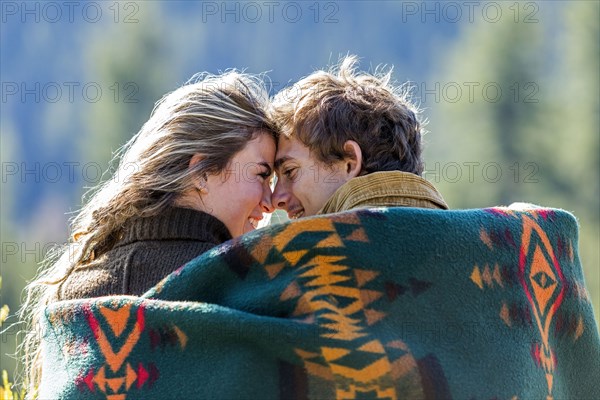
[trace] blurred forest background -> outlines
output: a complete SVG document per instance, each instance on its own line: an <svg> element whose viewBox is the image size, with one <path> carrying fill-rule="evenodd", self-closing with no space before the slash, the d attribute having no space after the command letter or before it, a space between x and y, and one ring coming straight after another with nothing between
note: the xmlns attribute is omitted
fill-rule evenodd
<svg viewBox="0 0 600 400"><path fill-rule="evenodd" d="M491 2L310 1L306 2L207 2L196 1L2 2L0 69L2 87L1 114L1 239L2 249L0 306L7 304L12 316L3 324L1 366L13 380L16 328L6 328L15 321L25 283L33 277L48 248L67 239L67 221L81 205L83 193L100 182L113 152L137 131L149 115L155 102L165 93L181 85L196 72L244 68L251 73L269 72L273 93L313 71L338 61L339 56L349 53L361 56L361 69L372 71L379 65L393 65L397 83L409 82L428 122L426 139L426 178L436 185L452 208L475 208L524 201L573 211L580 224L580 253L595 311L599 316L600 294L599 222L600 216L600 100L599 1Z"/></svg>

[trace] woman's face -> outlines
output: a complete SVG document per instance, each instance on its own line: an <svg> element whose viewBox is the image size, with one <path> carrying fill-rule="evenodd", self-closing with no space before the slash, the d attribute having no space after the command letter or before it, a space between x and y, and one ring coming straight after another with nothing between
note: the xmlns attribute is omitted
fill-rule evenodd
<svg viewBox="0 0 600 400"><path fill-rule="evenodd" d="M262 133L247 143L243 149L234 155L227 168L220 173L207 176L206 187L208 192L202 195L203 210L219 219L226 225L232 236L236 237L256 229L263 218L263 213L272 213L274 209L271 203L271 189L270 184L273 174L273 166L276 149L275 141L270 134Z"/></svg>

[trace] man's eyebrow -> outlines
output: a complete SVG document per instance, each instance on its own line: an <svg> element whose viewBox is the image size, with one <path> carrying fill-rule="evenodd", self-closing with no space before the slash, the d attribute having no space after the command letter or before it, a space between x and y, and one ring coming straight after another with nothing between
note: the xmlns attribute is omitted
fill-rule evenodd
<svg viewBox="0 0 600 400"><path fill-rule="evenodd" d="M276 161L275 159L274 166L275 170L278 170L281 166L281 165L290 160L290 157L285 156L280 158L279 157Z"/></svg>

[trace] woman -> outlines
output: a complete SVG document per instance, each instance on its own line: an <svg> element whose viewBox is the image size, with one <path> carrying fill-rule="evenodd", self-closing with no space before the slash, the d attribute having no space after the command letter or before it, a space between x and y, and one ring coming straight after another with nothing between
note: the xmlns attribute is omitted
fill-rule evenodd
<svg viewBox="0 0 600 400"><path fill-rule="evenodd" d="M265 213L272 213L270 182L275 154L275 131L265 111L269 96L258 78L232 71L219 76L202 75L196 83L187 84L162 98L157 104L150 118L124 148L119 166L113 178L98 189L71 224L72 238L66 247L58 251L55 258L45 261L49 267L27 288L28 298L22 312L31 328L36 326L44 307L51 301L112 295L140 295L152 287L171 272L214 246L255 229ZM24 347L30 390L39 382L39 334L30 328L25 339Z"/></svg>

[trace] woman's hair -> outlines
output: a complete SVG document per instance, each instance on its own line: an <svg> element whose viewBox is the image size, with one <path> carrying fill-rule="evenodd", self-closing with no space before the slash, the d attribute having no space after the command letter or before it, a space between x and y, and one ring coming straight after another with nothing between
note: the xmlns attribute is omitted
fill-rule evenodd
<svg viewBox="0 0 600 400"><path fill-rule="evenodd" d="M358 143L361 149L363 162L361 174L383 171L399 170L421 175L423 170L421 154L422 127L418 117L418 108L409 101L409 91L404 87L394 87L391 83L391 69L387 73L373 74L356 72L357 56L346 56L338 65L334 66L328 71L317 71L278 93L272 101L272 116L282 134L289 138L294 137L310 149L318 160L328 165L347 156L343 146L348 139Z"/></svg>
<svg viewBox="0 0 600 400"><path fill-rule="evenodd" d="M39 324L45 306L52 301L60 300L61 285L73 271L93 265L101 256L114 247L121 235L124 222L131 218L157 215L174 203L177 198L194 184L194 180L210 174L217 174L226 169L233 156L261 132L276 136L274 128L267 116L268 94L260 77L237 72L233 70L220 75L199 74L185 85L166 95L156 104L150 118L139 131L116 155L121 159L113 177L93 190L93 194L70 224L71 236L67 244L48 255L37 278L26 287L27 299L20 311L22 320L26 323L26 332L21 348L23 354L24 380L30 397L36 397L35 391L41 380L41 357ZM203 158L191 168L189 163L193 155L201 152Z"/></svg>

